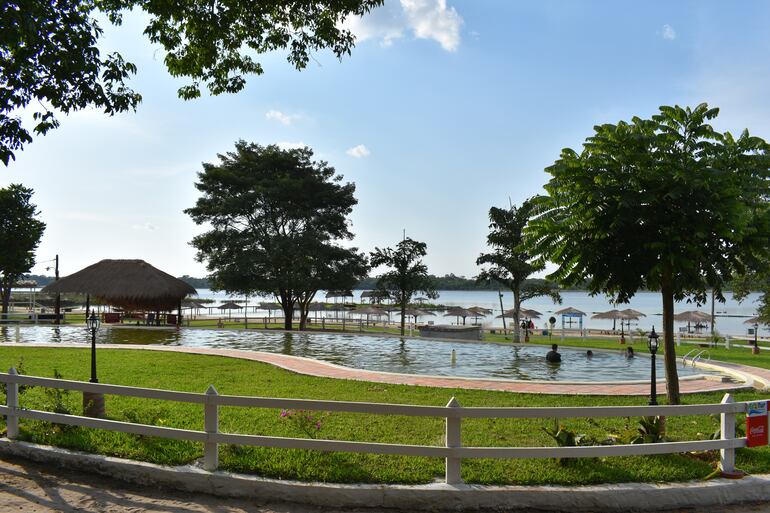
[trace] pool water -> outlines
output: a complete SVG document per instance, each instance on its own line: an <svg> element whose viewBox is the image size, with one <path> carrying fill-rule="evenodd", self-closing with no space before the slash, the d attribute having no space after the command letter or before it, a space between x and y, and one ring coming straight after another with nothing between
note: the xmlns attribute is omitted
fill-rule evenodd
<svg viewBox="0 0 770 513"><path fill-rule="evenodd" d="M649 380L651 360L643 356L627 359L622 351L593 351L593 358L587 358L585 350L561 348L562 364L548 364L544 356L551 347L540 345L515 346L508 344L439 341L414 338L403 338L369 335L191 329L142 329L111 327L99 331L97 342L113 344L152 344L235 349L276 353L315 359L351 368L409 374L498 379L595 382ZM0 343L90 343L90 334L82 327L23 326L18 328L4 325L0 330ZM720 374L706 369L679 366L680 377L698 374ZM657 359L657 374L662 378L665 374L662 358ZM455 362L451 359L452 349L456 354Z"/></svg>

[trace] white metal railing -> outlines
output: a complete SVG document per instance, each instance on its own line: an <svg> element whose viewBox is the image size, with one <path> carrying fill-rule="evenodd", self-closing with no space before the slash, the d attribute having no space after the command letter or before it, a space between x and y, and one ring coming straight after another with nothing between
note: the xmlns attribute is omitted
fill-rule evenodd
<svg viewBox="0 0 770 513"><path fill-rule="evenodd" d="M204 469L211 471L218 469L218 444L233 444L269 447L445 458L445 481L450 484L460 484L461 459L466 458L572 458L666 454L720 449L720 466L723 472L734 472L735 448L746 447L746 438L735 438L735 415L747 411L747 402L734 402L730 394L726 394L720 404L706 404L661 406L538 407L464 407L453 397L445 407L376 403L219 395L212 384L204 394L75 381L20 375L13 368L7 373L0 373L0 381L7 384L6 406L0 405L0 414L7 416L7 435L10 440L18 437L19 419L33 419L63 424L143 435L200 442L204 445ZM721 438L714 440L682 441L648 444L568 447L466 447L462 445L461 423L464 418L591 418L608 417L708 415L721 414ZM278 437L223 433L219 431L218 412L220 406L317 410L321 411L444 418L446 425L445 446L432 446ZM201 404L204 412L204 431L181 429L46 412L19 407L18 385L30 385L112 395Z"/></svg>

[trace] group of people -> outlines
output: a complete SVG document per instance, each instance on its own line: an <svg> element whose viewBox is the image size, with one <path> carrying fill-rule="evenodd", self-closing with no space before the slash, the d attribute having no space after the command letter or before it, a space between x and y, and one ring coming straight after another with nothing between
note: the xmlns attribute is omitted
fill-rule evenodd
<svg viewBox="0 0 770 513"><path fill-rule="evenodd" d="M545 356L547 362L552 363L561 363L561 356L558 350L558 344L552 344L551 349ZM625 356L627 359L634 358L634 349L631 347L627 347L625 352ZM586 353L586 357L590 360L593 356L593 351L589 349Z"/></svg>

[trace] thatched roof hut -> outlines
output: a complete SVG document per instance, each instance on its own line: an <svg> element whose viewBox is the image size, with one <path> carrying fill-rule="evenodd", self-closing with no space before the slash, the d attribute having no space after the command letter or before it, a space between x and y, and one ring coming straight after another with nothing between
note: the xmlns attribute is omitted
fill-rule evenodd
<svg viewBox="0 0 770 513"><path fill-rule="evenodd" d="M102 300L106 303L127 310L168 311L178 308L182 299L190 294L198 294L194 287L156 268L142 260L114 260L106 259L51 283L40 291L49 294L65 294L69 293L86 294Z"/></svg>
<svg viewBox="0 0 770 513"><path fill-rule="evenodd" d="M556 315L562 315L579 316L581 317L586 315L586 313L572 307L566 307L568 308L561 309L553 313Z"/></svg>
<svg viewBox="0 0 770 513"><path fill-rule="evenodd" d="M243 308L243 307L236 303L231 301L229 301L217 307L218 309L223 310L231 310L235 309L238 310Z"/></svg>

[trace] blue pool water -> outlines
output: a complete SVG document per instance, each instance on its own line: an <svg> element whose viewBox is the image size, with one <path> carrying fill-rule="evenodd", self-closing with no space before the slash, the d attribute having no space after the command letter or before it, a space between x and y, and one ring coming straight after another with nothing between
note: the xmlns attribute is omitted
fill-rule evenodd
<svg viewBox="0 0 770 513"><path fill-rule="evenodd" d="M642 355L628 360L620 351L595 351L592 359L587 358L585 351L565 348L560 349L562 364L550 365L543 359L549 347L537 345L514 346L509 344L437 341L415 338L401 338L381 336L313 333L189 329L175 330L142 329L111 327L100 330L98 338L99 343L122 344L153 344L236 349L277 353L315 359L351 368L410 374L524 380L573 381L628 381L649 379L650 359ZM90 336L83 327L24 326L19 328L5 326L0 328L0 343L90 343ZM679 367L680 376L699 374L716 374L702 369ZM662 358L658 358L657 375L664 376ZM456 353L456 362L452 362L451 355L453 348Z"/></svg>

